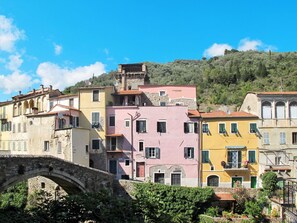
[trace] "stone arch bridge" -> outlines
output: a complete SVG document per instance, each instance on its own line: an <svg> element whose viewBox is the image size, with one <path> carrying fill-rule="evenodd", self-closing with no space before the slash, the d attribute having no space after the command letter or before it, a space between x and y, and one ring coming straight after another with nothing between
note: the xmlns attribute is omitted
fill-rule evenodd
<svg viewBox="0 0 297 223"><path fill-rule="evenodd" d="M81 192L95 192L104 189L112 190L114 178L112 174L99 170L83 166L51 156L22 156L7 155L3 156L0 156L0 192L17 183L37 176L42 176L50 179L59 185L69 194L73 194Z"/></svg>

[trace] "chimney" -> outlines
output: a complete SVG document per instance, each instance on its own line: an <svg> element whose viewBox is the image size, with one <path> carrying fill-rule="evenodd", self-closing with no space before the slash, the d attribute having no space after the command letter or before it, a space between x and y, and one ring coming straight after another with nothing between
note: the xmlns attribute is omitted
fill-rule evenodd
<svg viewBox="0 0 297 223"><path fill-rule="evenodd" d="M42 84L40 85L42 92L43 94L44 92L44 85Z"/></svg>
<svg viewBox="0 0 297 223"><path fill-rule="evenodd" d="M49 85L49 90L52 91L52 85Z"/></svg>
<svg viewBox="0 0 297 223"><path fill-rule="evenodd" d="M33 90L34 95L36 90L34 89L33 89Z"/></svg>
<svg viewBox="0 0 297 223"><path fill-rule="evenodd" d="M21 91L19 91L19 95L21 95Z"/></svg>

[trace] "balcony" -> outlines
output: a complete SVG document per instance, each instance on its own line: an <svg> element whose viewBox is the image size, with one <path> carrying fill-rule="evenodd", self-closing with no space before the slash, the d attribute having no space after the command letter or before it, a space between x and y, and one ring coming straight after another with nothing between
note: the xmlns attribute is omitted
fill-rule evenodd
<svg viewBox="0 0 297 223"><path fill-rule="evenodd" d="M222 161L221 164L223 167L225 171L232 171L236 170L243 171L248 171L248 163L246 162L228 162Z"/></svg>

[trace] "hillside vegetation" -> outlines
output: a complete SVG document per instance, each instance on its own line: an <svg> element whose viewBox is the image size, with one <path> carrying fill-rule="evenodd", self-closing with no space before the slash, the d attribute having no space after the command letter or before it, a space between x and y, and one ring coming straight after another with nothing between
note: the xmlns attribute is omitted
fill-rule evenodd
<svg viewBox="0 0 297 223"><path fill-rule="evenodd" d="M202 60L177 60L173 62L162 64L158 63L146 62L151 84L185 85L190 84L197 86L197 99L200 104L209 105L221 104L228 105L240 105L246 93L250 91L292 91L297 90L297 52L280 53L251 51L241 52L234 50L226 50L224 56L209 58L211 59L202 58ZM87 86L91 81L93 85L99 85L104 86L113 84L114 80L113 76L116 71L112 71L99 77L95 77L87 81L82 81L73 86L66 88L64 93L76 93L78 87Z"/></svg>

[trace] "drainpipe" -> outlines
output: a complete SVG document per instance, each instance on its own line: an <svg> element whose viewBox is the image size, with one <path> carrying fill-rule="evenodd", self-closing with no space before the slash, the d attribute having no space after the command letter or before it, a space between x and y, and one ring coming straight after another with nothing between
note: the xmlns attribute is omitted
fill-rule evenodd
<svg viewBox="0 0 297 223"><path fill-rule="evenodd" d="M133 128L133 124L134 120L135 120L140 117L140 113L136 112L134 116L129 113L127 114L130 116L131 124L130 131L131 137L130 136L131 143L130 141L131 148L130 146L131 154L131 177L133 181L134 179L134 145Z"/></svg>

